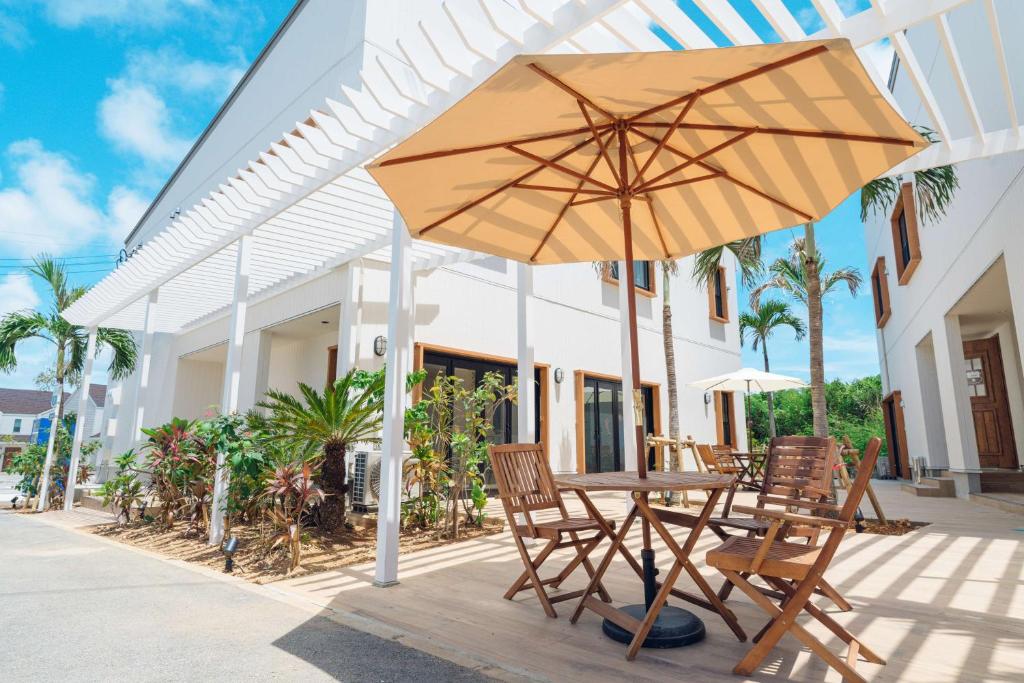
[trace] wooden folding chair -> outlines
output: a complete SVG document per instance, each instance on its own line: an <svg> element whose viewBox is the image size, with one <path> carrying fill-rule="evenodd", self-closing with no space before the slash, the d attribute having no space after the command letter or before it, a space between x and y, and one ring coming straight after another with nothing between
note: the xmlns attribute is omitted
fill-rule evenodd
<svg viewBox="0 0 1024 683"><path fill-rule="evenodd" d="M695 444L697 452L708 471L713 473L739 475L743 470L743 467L734 459L728 447L716 446L712 446L708 444Z"/></svg>
<svg viewBox="0 0 1024 683"><path fill-rule="evenodd" d="M558 617L552 604L582 596L587 590L579 590L552 596L547 593L545 585L557 589L581 564L592 579L594 568L588 557L606 535L596 520L589 517L569 517L554 481L548 460L541 444L509 444L489 447L490 459L498 490L512 534L526 569L504 594L505 599L511 600L520 591L534 589L548 617ZM541 580L537 571L553 551L574 546L577 554L556 576ZM534 559L530 557L524 538L541 539L548 541ZM545 521L534 521L533 514L545 510L554 510L561 514L559 518ZM595 590L604 602L611 602L610 597L602 584L598 583ZM579 532L595 531L593 536L580 539ZM517 520L516 515L521 515L523 520Z"/></svg>
<svg viewBox="0 0 1024 683"><path fill-rule="evenodd" d="M850 527L875 465L881 442L876 436L870 440L856 478L842 506L793 499L785 502L786 507L795 507L816 512L838 512L836 519L781 510L737 506L736 510L765 520L770 524L763 539L732 537L706 555L707 564L718 569L726 578L769 614L771 620L754 639L755 644L734 669L734 674L751 675L785 633L790 632L843 676L845 681L865 681L854 669L859 656L870 662L884 665L885 661L809 600ZM845 661L831 651L795 621L804 610L850 646ZM829 529L825 542L818 547L779 540L794 526ZM785 596L779 606L748 581L747 574L756 574Z"/></svg>

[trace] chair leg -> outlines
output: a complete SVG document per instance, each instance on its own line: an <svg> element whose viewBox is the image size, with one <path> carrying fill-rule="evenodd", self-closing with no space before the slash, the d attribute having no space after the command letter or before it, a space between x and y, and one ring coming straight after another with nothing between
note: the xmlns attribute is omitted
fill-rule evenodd
<svg viewBox="0 0 1024 683"><path fill-rule="evenodd" d="M593 565L589 559L589 555L605 536L604 533L599 533L592 542L581 548L577 545L578 557L579 561L583 566L589 577L593 579L595 572ZM597 582L597 592L602 601L608 603L612 601L610 595L605 588L602 581ZM574 541L578 540L576 532L571 532L570 534Z"/></svg>
<svg viewBox="0 0 1024 683"><path fill-rule="evenodd" d="M522 590L530 578L528 571L524 570L521 574L505 593L504 598L510 600L515 596L515 594ZM541 565L554 550L557 544L557 541L550 541L532 562L534 569L538 569ZM520 537L516 537L517 546L521 541ZM522 543L524 550L526 543Z"/></svg>
<svg viewBox="0 0 1024 683"><path fill-rule="evenodd" d="M828 598L842 611L847 612L853 609L846 599L832 586L822 578L818 583L818 588L823 595Z"/></svg>
<svg viewBox="0 0 1024 683"><path fill-rule="evenodd" d="M807 603L807 597L803 598L802 602L790 599L784 610L780 608L745 579L734 571L720 569L724 575L774 619L761 638L734 669L734 673L742 675L751 675L787 631L792 634L836 670L843 675L845 681L853 681L857 683L866 683L865 679L849 664L838 657L796 622L795 618L804 608Z"/></svg>
<svg viewBox="0 0 1024 683"><path fill-rule="evenodd" d="M540 564L554 548L556 541L550 541L538 557L539 562L535 565L529 554L521 537L517 533L514 537L525 566L525 572L535 591L547 616L556 618L557 614L545 590L542 582L537 573L536 569ZM517 591L509 590L513 596ZM507 591L505 598L511 599Z"/></svg>

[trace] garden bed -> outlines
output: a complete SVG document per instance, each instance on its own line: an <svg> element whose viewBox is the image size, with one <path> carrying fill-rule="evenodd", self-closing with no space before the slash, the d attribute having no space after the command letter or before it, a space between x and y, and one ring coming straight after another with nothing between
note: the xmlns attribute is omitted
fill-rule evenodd
<svg viewBox="0 0 1024 683"><path fill-rule="evenodd" d="M320 535L313 529L304 534L301 568L287 575L289 560L287 551L283 546L269 551L258 528L248 525L234 525L229 533L239 539L233 574L258 584L268 583L282 579L328 571L373 561L376 547L376 529L371 526L340 530L329 536ZM111 524L92 527L93 533L172 558L223 570L226 559L218 547L208 547L206 534L187 530L186 524L180 523L168 531L154 523L134 522L123 526ZM403 530L400 537L400 554L451 544L452 540L438 537L437 530ZM463 528L459 542L501 532L504 527L504 520L493 518L485 520L483 528L472 526Z"/></svg>
<svg viewBox="0 0 1024 683"><path fill-rule="evenodd" d="M909 519L904 519L888 520L887 524L883 524L876 519L864 519L864 533L883 535L901 536L929 525L929 522L910 521Z"/></svg>

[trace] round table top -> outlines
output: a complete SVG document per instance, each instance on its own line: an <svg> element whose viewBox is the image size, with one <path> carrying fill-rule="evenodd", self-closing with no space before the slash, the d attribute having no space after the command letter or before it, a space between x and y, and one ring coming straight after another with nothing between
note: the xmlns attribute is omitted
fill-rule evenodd
<svg viewBox="0 0 1024 683"><path fill-rule="evenodd" d="M561 487L589 491L663 491L702 490L728 488L735 480L734 475L688 472L649 472L646 478L641 479L636 471L617 471L613 472L582 474L563 474L554 476L555 483Z"/></svg>

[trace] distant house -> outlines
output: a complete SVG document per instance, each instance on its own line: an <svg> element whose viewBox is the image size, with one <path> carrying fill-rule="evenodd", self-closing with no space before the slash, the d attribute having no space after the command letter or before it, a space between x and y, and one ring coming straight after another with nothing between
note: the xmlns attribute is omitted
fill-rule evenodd
<svg viewBox="0 0 1024 683"><path fill-rule="evenodd" d="M35 390L0 388L0 470L6 469L11 457L25 448L31 441L31 436L38 428L38 419L50 412L51 392Z"/></svg>

